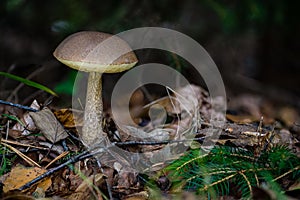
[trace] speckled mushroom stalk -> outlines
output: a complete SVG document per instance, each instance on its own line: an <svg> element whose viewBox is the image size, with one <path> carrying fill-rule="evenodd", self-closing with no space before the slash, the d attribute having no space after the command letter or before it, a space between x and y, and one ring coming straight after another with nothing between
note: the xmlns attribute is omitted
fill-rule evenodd
<svg viewBox="0 0 300 200"><path fill-rule="evenodd" d="M89 146L96 143L95 141L102 142L99 140L106 138L106 133L103 132L102 123L103 110L102 93L102 73L94 72L90 72L89 74L88 81L86 97L85 111L84 114L84 125L82 129L82 136L81 136L83 143L87 146Z"/></svg>
<svg viewBox="0 0 300 200"><path fill-rule="evenodd" d="M111 38L110 42L100 48L99 47L102 42L112 36L110 34L92 31L83 31L71 35L64 40L60 44L53 53L57 60L72 68L89 73L84 117L84 124L82 129L81 138L84 145L88 148L107 140L107 135L102 128L103 109L102 96L102 73L117 73L132 68L137 62L137 58L127 43L120 38L116 37ZM116 52L127 52L116 59L115 60Z"/></svg>

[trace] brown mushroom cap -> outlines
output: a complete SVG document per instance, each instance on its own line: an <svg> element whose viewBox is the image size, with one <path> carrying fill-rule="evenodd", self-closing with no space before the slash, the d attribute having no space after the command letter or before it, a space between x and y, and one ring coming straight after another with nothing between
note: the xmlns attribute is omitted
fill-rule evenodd
<svg viewBox="0 0 300 200"><path fill-rule="evenodd" d="M138 61L134 53L127 43L119 37L109 34L100 32L92 31L83 31L71 35L61 42L54 52L53 54L59 61L72 68L82 71L90 72L113 73L121 72L129 69L133 67Z"/></svg>

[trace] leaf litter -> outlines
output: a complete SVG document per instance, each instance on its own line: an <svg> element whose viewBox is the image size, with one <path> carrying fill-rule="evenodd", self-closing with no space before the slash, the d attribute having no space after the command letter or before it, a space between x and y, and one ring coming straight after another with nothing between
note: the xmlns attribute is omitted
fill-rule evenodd
<svg viewBox="0 0 300 200"><path fill-rule="evenodd" d="M211 125L209 120L213 113L210 97L206 91L200 87L193 85L172 90L168 87L168 96L160 98L144 106L138 105L140 111L134 117L139 121L143 121L146 115L152 120L143 127L130 125L118 127L111 123L105 125L106 130L110 130L113 134L118 133L120 140L116 142L138 141L143 137L142 141L157 142L168 140L188 140L195 138L205 137ZM37 151L38 157L31 157L44 167L27 167L14 164L10 173L2 176L2 181L5 187L4 192L17 189L34 178L50 170L43 169L52 161L54 168L80 152L83 148L78 139L76 128L82 126L82 111L74 111L70 109L60 109L53 112L47 107L36 113L25 112L20 119L23 124L17 122L9 131L9 137L19 140L23 137L24 143L34 144L38 147L45 146L50 150L46 151L41 149ZM100 170L95 159L85 159L76 163L68 168L64 168L43 179L39 183L32 186L27 190L27 194L35 194L50 196L57 195L67 199L79 199L92 198L100 199L108 197L106 191L111 190L114 196L121 199L146 199L153 195L140 179L137 173L130 171L127 161L121 158L114 160L114 169L102 165L104 171ZM270 125L262 127L258 130L258 124L261 116L264 112L260 104L264 104L266 109L271 110L272 106L260 99L253 98L250 103L238 103L231 108L244 111L240 114L226 114L227 121L216 144L221 145L232 145L244 148L253 147L264 140L273 145L286 145L292 148L300 142L294 137L295 133L299 133L295 122L299 122L299 115L293 108L287 107L280 109L277 113L271 112L264 123ZM164 144L158 145L136 145L132 144L127 150L135 152L141 152L145 154L151 164L149 170L154 176L171 161L177 159L180 155L173 156L172 148ZM192 141L184 143L188 146L192 144L193 148L199 148L202 142ZM55 160L66 149L73 149L70 154ZM273 124L275 117L281 121L280 128L274 128ZM24 148L15 144L21 151L36 148L32 147ZM247 102L247 97L242 97L237 102ZM37 130L43 135L31 136ZM188 192L184 193L193 199L194 195ZM137 95L138 102L141 102L141 95ZM283 129L284 124L292 129ZM135 105L131 104L131 109L135 110ZM105 180L109 180L108 185L104 184ZM38 185L44 181L48 184ZM109 112L107 116L109 122L110 118ZM33 106L36 110L41 108ZM28 141L24 140L26 136Z"/></svg>

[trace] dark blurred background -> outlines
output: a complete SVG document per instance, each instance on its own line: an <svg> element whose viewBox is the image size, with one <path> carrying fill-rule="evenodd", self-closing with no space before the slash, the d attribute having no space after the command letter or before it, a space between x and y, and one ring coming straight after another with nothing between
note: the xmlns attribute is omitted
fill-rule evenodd
<svg viewBox="0 0 300 200"><path fill-rule="evenodd" d="M198 41L209 53L217 65L223 77L229 99L240 93L253 93L265 96L279 102L299 106L300 87L300 26L299 1L284 1L280 0L266 1L254 0L234 1L222 0L218 1L206 0L192 0L188 1L172 0L149 1L119 0L102 1L90 0L83 1L63 0L42 1L38 0L0 0L0 70L24 77L28 77L53 89L61 95L60 104L70 106L70 97L76 72L61 64L54 59L52 53L58 44L67 36L75 32L83 30L94 30L111 33L117 33L137 27L154 26L170 28L181 32ZM45 94L32 88L24 87L10 100L27 104L34 98L41 98ZM144 50L146 51L137 52L140 62L155 62L175 63L170 56L158 56L162 53ZM1 77L0 90L1 99L6 99L19 83L5 78ZM191 67L186 67L183 61L181 72L186 75L191 82L201 84L200 76L195 76ZM106 76L104 80L109 94L113 86L116 76Z"/></svg>

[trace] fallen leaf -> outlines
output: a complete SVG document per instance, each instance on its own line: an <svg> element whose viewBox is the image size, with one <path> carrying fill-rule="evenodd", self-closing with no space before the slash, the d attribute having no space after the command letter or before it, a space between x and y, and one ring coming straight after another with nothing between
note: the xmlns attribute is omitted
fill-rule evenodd
<svg viewBox="0 0 300 200"><path fill-rule="evenodd" d="M24 124L17 123L14 125L10 131L12 132L12 135L17 135L19 134L14 134L14 132L18 132L22 134L20 135L28 135L33 131L37 128L36 127L31 117L30 116L29 112L27 112L22 116L21 121ZM30 107L35 109L38 110L40 109L40 106L39 106L37 101L35 99L30 106Z"/></svg>
<svg viewBox="0 0 300 200"><path fill-rule="evenodd" d="M12 169L8 176L3 182L4 185L3 190L5 193L11 190L13 190L17 189L37 177L46 172L47 170L41 168L35 167L31 167L27 168L20 165L18 165ZM42 181L37 184L37 186L45 191L50 187L52 183L50 177L43 179Z"/></svg>
<svg viewBox="0 0 300 200"><path fill-rule="evenodd" d="M54 113L58 120L62 123L64 127L69 128L75 128L83 125L83 111L72 109L61 109L59 110L54 112Z"/></svg>
<svg viewBox="0 0 300 200"><path fill-rule="evenodd" d="M89 177L82 182L75 191L74 193L67 197L69 198L66 199L74 200L78 200L93 199L92 196L93 195L90 190L90 188L94 186L98 187L104 179L103 178L103 174L97 174ZM98 200L102 200L102 198L100 195L96 195Z"/></svg>
<svg viewBox="0 0 300 200"><path fill-rule="evenodd" d="M68 137L68 135L61 124L59 122L49 108L45 107L44 109L38 112L32 113L30 113L30 115L34 121L36 126L38 127L47 139L53 143L57 142Z"/></svg>

